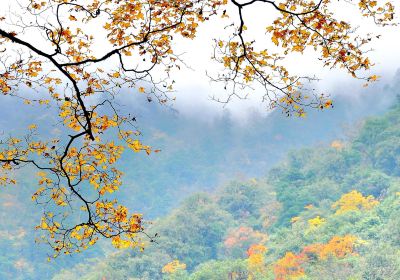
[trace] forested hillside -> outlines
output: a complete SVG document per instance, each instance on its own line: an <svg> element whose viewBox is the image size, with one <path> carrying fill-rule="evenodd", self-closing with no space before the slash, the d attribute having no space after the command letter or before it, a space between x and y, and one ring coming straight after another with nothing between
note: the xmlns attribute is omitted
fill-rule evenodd
<svg viewBox="0 0 400 280"><path fill-rule="evenodd" d="M97 258L62 271L53 279L234 279L400 279L400 147L400 105L396 106L383 116L368 119L357 134L347 141L334 141L324 147L316 146L291 152L284 161L270 171L265 178L252 179L242 182L236 181L222 186L212 193L200 193L192 195L170 214L155 221L151 231L160 234L156 244L151 244L143 253L127 251L110 255L105 258Z"/></svg>
<svg viewBox="0 0 400 280"><path fill-rule="evenodd" d="M356 188L365 191L362 181L377 182L369 186L370 193L378 197L381 189L387 187L387 171L381 165L389 161L382 156L390 153L375 154L373 161L380 162L379 168L363 162L361 166L349 161L352 171L343 165L334 165L338 159L351 158L347 153L356 149L346 139L354 140L363 118L368 115L381 113L392 99L392 89L388 88L379 104L375 101L373 92L366 93L358 100L350 100L346 97L337 97L334 110L310 113L307 118L293 119L276 112L264 117L256 113L244 123L238 123L226 114L220 117L205 113L203 118L183 116L167 108L162 109L155 107L145 110L140 102L128 107L133 111L137 111L137 123L143 126L143 139L162 151L155 155L134 155L134 158L125 157L121 168L125 171L124 185L118 198L133 210L144 213L146 220L158 219L154 224L153 231L161 234L157 244L151 244L144 254L136 253L141 258L128 258L142 268L124 268L111 270L120 275L158 275L149 277L161 277L161 267L175 257L186 263L187 271L193 271L198 265L211 259L225 259L235 257L246 257L246 250L254 241L250 241L231 250L223 247L228 234L234 235L238 228L242 228L243 234L269 236L279 228L290 226L292 217L299 216L306 204L319 202L321 197L335 201L343 193L352 189L353 180L358 184ZM65 268L75 271L77 263L82 265L82 275L90 274L92 265L86 266L90 261L107 269L107 261L112 259L116 251L105 244L77 255L61 257L49 263L47 257L46 245L34 242L41 234L33 229L40 221L40 210L31 199L36 186L36 171L23 169L17 173L19 185L9 188L1 194L1 204L0 247L3 252L0 264L0 278L5 279L50 279ZM47 116L44 112L16 115L11 113L12 104L6 101L0 105L4 113L14 118L10 123L0 119L1 127L6 131L19 131L11 123L18 122L20 127L26 127L33 121ZM204 209L190 208L197 195L181 204L182 200L199 191L208 192L201 195L212 204L204 204ZM214 216L219 228L206 239L202 238L214 221L209 218ZM192 224L201 211L205 211L203 225L197 229ZM375 153L382 144L375 143L367 149ZM290 150L294 151L282 165L276 166ZM116 257L114 265L123 266L123 257ZM41 126L43 130L53 132L53 127ZM335 148L323 148L335 140ZM364 144L370 136L364 136L359 142ZM337 177L346 174L346 180L340 181ZM241 186L247 190L239 196ZM335 172L342 169L346 171L341 175ZM309 146L309 150L294 150ZM237 206L245 208L236 213ZM155 258L161 260L148 265ZM396 121L385 118L390 124ZM372 130L365 127L362 133ZM393 148L397 142L386 146ZM264 178L269 169L268 180ZM231 191L236 186L237 192Z"/></svg>

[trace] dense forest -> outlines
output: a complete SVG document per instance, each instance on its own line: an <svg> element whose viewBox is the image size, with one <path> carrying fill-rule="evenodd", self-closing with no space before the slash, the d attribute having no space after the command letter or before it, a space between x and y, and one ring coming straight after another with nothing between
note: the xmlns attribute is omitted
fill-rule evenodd
<svg viewBox="0 0 400 280"><path fill-rule="evenodd" d="M373 280L400 279L400 69L393 84L386 84L396 70L398 22L398 3L393 0L337 0L194 0L20 0L3 0L0 10L0 136L0 227L0 279L32 280L41 279L66 280L258 280L322 279Z"/></svg>
<svg viewBox="0 0 400 280"><path fill-rule="evenodd" d="M400 105L396 105L383 116L370 118L349 130L358 131L342 139L335 139L335 134L324 133L323 122L302 120L305 127L314 125L315 135L298 142L300 148L293 150L286 157L284 152L295 140L290 136L290 126L294 124L286 120L287 126L270 126L267 132L260 129L250 136L263 136L244 149L243 153L256 154L266 136L281 134L280 141L276 141L275 156L266 163L256 159L246 167L242 157L228 164L225 157L237 150L233 144L221 151L222 158L209 159L216 151L205 152L203 159L189 161L182 150L181 162L169 163L173 170L164 168L176 152L165 152L159 166L152 166L159 175L154 178L154 186L159 184L160 188L148 193L149 198L143 199L143 206L147 201L155 211L150 214L156 217L150 226L150 232L159 234L156 243L147 244L145 251L116 251L105 244L74 257L64 256L48 264L44 248L33 242L38 233L32 230L39 219L27 194L31 191L29 175L24 177L22 189L14 189L1 197L3 202L1 250L8 252L2 256L0 272L3 279L35 279L40 276L50 279L318 279L400 279L400 265L400 197L399 172ZM335 114L341 114L343 123L357 120L362 114L354 114L347 119L342 117L347 110L339 105ZM182 183L185 163L195 164L194 175L188 175L186 184ZM227 173L228 168L235 171L242 161L244 175ZM123 195L132 199L131 208L141 199L128 196L131 190L127 186ZM192 145L185 153L200 153L201 145ZM163 195L179 185L175 198ZM278 115L271 115L272 123L284 124ZM217 174L225 173L235 179L228 182L226 178L220 179ZM221 184L216 189L199 186L202 179L204 185ZM151 168L147 166L139 170L149 177ZM254 163L258 163L262 166L245 175ZM209 166L201 164L202 160L213 163ZM198 141L207 146L206 137ZM171 183L169 188L157 182ZM267 175L262 176L262 170L269 170ZM222 128L228 120L221 120ZM145 157L140 163L148 161ZM272 150L270 145L265 151Z"/></svg>
<svg viewBox="0 0 400 280"><path fill-rule="evenodd" d="M368 119L357 134L348 141L334 141L327 147L313 147L294 151L281 163L270 171L266 177L243 182L237 181L224 185L212 193L197 193L184 200L182 204L170 214L155 221L151 231L159 233L160 237L155 245L151 245L144 253L124 252L111 255L104 259L95 259L62 271L53 279L254 279L400 279L400 183L399 179L400 105L398 105L382 117Z"/></svg>

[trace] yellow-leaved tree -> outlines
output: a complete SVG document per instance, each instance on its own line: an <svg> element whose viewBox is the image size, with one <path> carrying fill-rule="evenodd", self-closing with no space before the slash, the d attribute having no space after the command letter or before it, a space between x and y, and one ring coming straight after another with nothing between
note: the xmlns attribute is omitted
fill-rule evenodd
<svg viewBox="0 0 400 280"><path fill-rule="evenodd" d="M373 208L380 203L371 195L367 196L363 196L359 191L354 190L346 194L342 195L342 197L332 205L332 208L336 210L335 214L339 215L350 211L364 211L369 210Z"/></svg>
<svg viewBox="0 0 400 280"><path fill-rule="evenodd" d="M173 90L173 69L179 69L185 64L177 53L174 38L191 39L195 37L199 26L218 17L228 18L227 29L221 31L221 39L215 39L213 58L224 67L212 80L221 82L228 92L227 102L256 83L265 90L264 100L273 108L280 107L287 114L303 115L305 106L323 109L333 105L327 97L307 90L307 83L316 78L292 75L284 66L287 54L313 49L327 67L343 68L353 76L368 81L376 80L376 76L363 77L358 74L360 70L368 70L372 64L367 56L369 42L377 36L368 35L364 38L358 35L352 23L340 20L340 13L331 7L336 0L287 0L281 1L253 0L22 0L12 2L12 12L5 13L0 19L0 90L2 94L22 99L27 106L51 106L58 109L57 124L62 132L56 138L40 134L36 124L29 126L24 137L10 135L0 141L0 185L16 184L12 170L28 165L38 168L38 187L31 198L44 208L44 214L37 228L45 232L43 238L54 250L54 256L78 252L95 244L99 238L109 239L116 248L143 247L143 238L152 241L154 236L147 236L141 214L132 213L109 196L123 185L121 178L122 173L115 165L127 149L137 152L151 153L152 149L140 141L140 133L134 126L135 118L121 113L115 97L125 90L146 94L149 101L156 100L163 104L172 101L169 92ZM277 12L271 24L265 29L270 40L277 52L267 48L259 49L252 39L248 40L244 11L254 5L267 10L271 9ZM361 14L377 25L393 24L395 6L389 2L366 0L339 0L343 9L356 3ZM25 93L29 91L38 92L37 96ZM226 30L232 30L225 38Z"/></svg>

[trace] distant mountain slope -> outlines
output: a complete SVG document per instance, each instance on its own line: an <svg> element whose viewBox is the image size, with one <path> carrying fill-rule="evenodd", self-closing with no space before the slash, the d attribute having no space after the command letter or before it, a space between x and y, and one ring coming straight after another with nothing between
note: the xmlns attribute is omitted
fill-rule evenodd
<svg viewBox="0 0 400 280"><path fill-rule="evenodd" d="M79 275L81 279L162 279L199 280L204 279L265 279L291 279L293 275L300 279L399 279L400 275L400 140L400 103L382 117L369 118L354 137L348 141L338 141L330 145L311 147L294 151L278 166L271 170L265 180L253 179L247 182L233 182L221 187L211 194L197 193L184 200L182 204L168 215L157 219L151 231L159 233L158 244L150 244L148 250L143 253L127 251L91 261L90 265L82 265L64 270L53 279L70 279ZM163 266L170 263L168 270ZM250 257L256 253L256 259Z"/></svg>
<svg viewBox="0 0 400 280"><path fill-rule="evenodd" d="M159 110L140 105L138 123L142 129L145 141L156 148L160 148L163 152L149 157L141 156L134 159L127 159L124 168L126 175L126 203L152 217L166 214L188 195L196 191L210 190L232 178L243 179L262 176L291 150L312 145L317 145L338 139L344 140L356 133L358 124L364 117L384 112L395 99L393 91L389 90L379 96L383 99L378 102L372 91L353 99L343 95L336 97L334 109L323 111L310 111L306 118L288 118L278 111L266 116L255 113L246 120L245 124L237 123L227 114L220 117L208 116L189 117L166 110ZM140 193L145 196L135 197L134 192Z"/></svg>
<svg viewBox="0 0 400 280"><path fill-rule="evenodd" d="M353 136L358 129L351 125L359 122L366 116L380 113L385 110L394 98L395 92L391 87L377 98L372 91L357 99L341 96L335 98L335 109L321 112L311 112L306 119L287 118L279 112L275 112L265 117L256 113L244 123L238 123L226 113L219 117L206 114L197 117L182 115L167 109L138 100L133 103L126 102L125 108L137 117L137 122L143 132L143 141L161 149L160 153L151 155L139 154L123 159L122 168L125 172L124 184L118 198L133 211L144 213L145 219L153 219L167 215L187 197L199 191L213 191L218 186L235 179L241 181L256 177L262 177L291 150L312 145L311 151L302 152L304 158L309 158L308 165L317 155L321 145L337 139L342 140ZM110 251L108 247L99 245L94 249L81 254L63 258L51 263L46 262L47 246L34 243L34 238L38 233L33 230L39 221L40 207L33 204L30 198L36 187L33 183L35 174L33 170L25 170L20 175L19 185L6 189L0 193L0 204L2 223L0 227L0 247L3 253L0 263L1 279L38 279L41 275L49 279L61 269L71 267L93 257L101 256ZM285 186L274 191L284 210L269 217L273 223L277 218L279 226L286 225L290 217L300 211L306 201L317 201L322 198L334 199L341 194L334 187L332 196L326 195L323 188L314 195L307 181L316 184L320 181L328 186L331 181L322 180L320 176L306 178L298 185L304 187L304 194L310 192L310 197L304 198L302 193L291 187L285 180L292 180L289 173L291 169L301 173L307 172L295 164L287 169L280 169L282 176L277 179L276 186ZM46 123L54 112L46 108L28 109L15 112L15 101L5 98L0 107L3 116L0 120L0 130L5 133L19 133L30 124L34 122L46 133L57 133L55 127ZM376 154L377 159L376 164L380 166L371 177L381 180L381 173L387 169L391 172L398 172L391 167L396 160L387 156L385 148L394 146L389 144L380 150L382 154ZM214 241L217 247L204 249L203 244L197 247L200 253L206 250L213 256L218 253L218 241ZM231 213L225 209L220 211L219 206L215 206L220 213L216 223ZM371 173L366 168L358 172L359 176ZM194 267L200 262L194 258L190 266ZM251 225L261 227L260 221L253 221ZM333 156L326 161L335 162L337 157ZM221 222L221 226L226 230L226 225ZM353 182L349 181L346 186L351 186ZM239 203L245 203L245 196ZM271 204L275 212L276 204ZM207 217L212 212L205 212ZM320 164L324 165L322 158Z"/></svg>

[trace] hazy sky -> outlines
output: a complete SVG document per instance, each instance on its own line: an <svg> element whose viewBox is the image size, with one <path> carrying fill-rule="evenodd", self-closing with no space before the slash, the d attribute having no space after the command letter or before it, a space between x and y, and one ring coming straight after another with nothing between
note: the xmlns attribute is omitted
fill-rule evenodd
<svg viewBox="0 0 400 280"><path fill-rule="evenodd" d="M193 103L194 98L204 106L217 108L222 106L208 101L210 96L225 94L220 84L211 84L205 74L206 70L210 72L217 71L219 66L211 62L212 47L210 43L214 37L224 38L223 27L228 23L237 22L235 10L229 9L228 13L231 17L225 20L212 21L201 26L197 38L192 41L186 41L181 46L186 53L187 61L195 71L183 71L179 72L178 95L179 99L178 104L185 111L185 106L189 106L191 112L198 105ZM374 88L379 89L392 80L400 64L400 44L399 27L388 27L382 28L376 27L371 19L362 18L358 11L357 6L353 7L347 5L345 9L341 6L334 7L339 19L346 20L359 27L359 33L364 34L370 32L383 35L369 46L374 49L369 55L371 59L376 65L369 74L376 74L383 77ZM317 85L320 90L333 95L338 94L356 94L368 90L362 87L363 81L355 80L343 70L331 70L323 67L317 58L318 54L313 51L309 51L304 54L296 54L286 59L285 64L294 73L316 75L322 79ZM250 41L254 39L259 42L260 48L274 48L273 44L265 34L265 28L277 15L269 5L259 4L244 10L244 14L248 28L246 38ZM226 107L236 113L241 113L248 107L262 108L266 106L259 102L261 94L254 92L248 101L233 102Z"/></svg>
<svg viewBox="0 0 400 280"><path fill-rule="evenodd" d="M217 73L221 66L211 61L212 49L212 39L217 38L228 38L224 27L233 22L238 22L236 10L231 4L228 8L229 18L224 20L215 18L200 27L197 36L194 40L176 40L178 53L185 53L184 58L186 62L193 70L183 68L183 70L175 73L177 100L175 106L178 110L184 113L196 114L208 110L217 113L222 112L222 105L210 100L210 96L218 96L223 97L225 93L222 84L211 83L205 72ZM373 23L372 19L363 19L359 13L356 5L343 4L342 0L334 8L338 18L350 22L355 26L359 26L359 33L364 34L370 32L382 35L381 39L370 44L374 51L370 53L370 59L377 64L369 74L376 74L383 77L376 87L377 88L392 80L400 63L400 46L399 27L377 28ZM325 69L318 60L316 52L310 51L303 55L299 54L289 56L284 63L293 74L310 75L316 74L323 80L316 85L320 91L334 95L339 93L344 94L356 94L367 90L362 87L363 82L353 79L345 71ZM245 35L248 41L255 39L260 48L269 48L274 49L275 46L271 43L269 37L265 35L265 28L278 15L269 4L258 3L244 10L244 15L248 29ZM263 110L267 105L259 103L262 92L252 92L249 100L235 100L225 107L239 117L252 108ZM0 15L9 13L8 5L15 6L16 0L1 0ZM36 38L32 35L29 39L29 33L27 38L34 42ZM387 0L378 0L379 4ZM22 3L27 0L18 0Z"/></svg>

